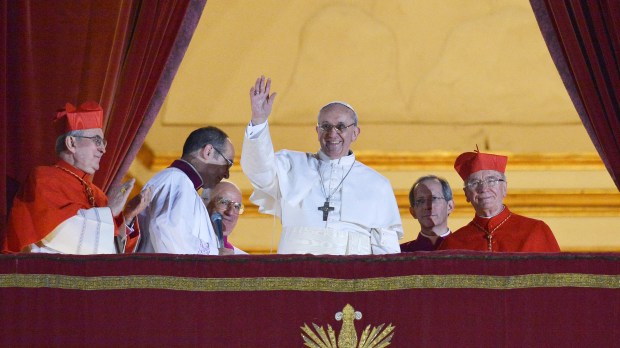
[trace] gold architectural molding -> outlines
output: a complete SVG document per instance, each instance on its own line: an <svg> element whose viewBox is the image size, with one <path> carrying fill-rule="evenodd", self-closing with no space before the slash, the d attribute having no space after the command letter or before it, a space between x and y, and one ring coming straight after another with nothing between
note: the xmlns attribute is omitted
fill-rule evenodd
<svg viewBox="0 0 620 348"><path fill-rule="evenodd" d="M149 147L147 143L143 143L137 155L135 160L139 161L144 167L150 170L160 170L164 168L156 169L154 162L157 156L155 154L153 150ZM165 156L168 157L173 157L171 156ZM172 161L167 164L169 165ZM156 167L159 168L159 166Z"/></svg>
<svg viewBox="0 0 620 348"><path fill-rule="evenodd" d="M444 152L418 153L408 152L394 152L360 151L355 154L359 161L377 170L384 171L423 170L452 170L455 159L460 153ZM511 170L530 170L534 171L553 170L605 170L604 164L597 153L521 153L517 154L503 153L508 156ZM174 160L179 158L180 154L162 153L156 153L145 143L139 151L137 158L147 169L154 171L159 171L169 166ZM241 171L240 166L236 165L231 168L231 171ZM235 163L239 163L240 157L238 154L235 158Z"/></svg>
<svg viewBox="0 0 620 348"><path fill-rule="evenodd" d="M564 217L577 217L599 216L620 217L620 193L612 190L520 190L516 189L510 191L505 201L512 211L525 215ZM466 200L463 192L455 191L454 196L456 207L451 216L466 217L473 215L473 208ZM409 214L408 191L397 191L395 194L401 215L405 216ZM249 201L251 191L243 190L243 202L246 207L244 215L255 217L263 215L258 212L258 207Z"/></svg>
<svg viewBox="0 0 620 348"><path fill-rule="evenodd" d="M507 195L505 202L511 210L519 214L540 216L571 217L605 216L616 217L620 216L620 193L613 190L535 190L513 189ZM467 201L463 192L454 190L454 198L456 207L451 216L464 217L473 216L473 209ZM409 204L407 191L398 191L396 196L401 215L408 214Z"/></svg>
<svg viewBox="0 0 620 348"><path fill-rule="evenodd" d="M620 195L616 190L574 189L559 190L553 189L530 190L526 189L511 189L506 200L512 211L526 215L547 216L620 216ZM438 152L429 154L396 152L358 152L356 157L362 162L378 170L385 171L428 170L452 170L453 162L458 154L447 152ZM599 156L594 153L539 154L508 154L511 170L549 171L560 170L606 170ZM159 171L169 166L180 155L176 154L157 154L145 143L138 154L138 160L151 171ZM454 196L456 208L452 216L468 216L472 214L472 208L466 201L462 191L455 189ZM401 214L407 215L409 207L408 198L408 191L397 191L395 194ZM257 207L249 202L250 190L242 190L247 216L259 216ZM230 171L241 171L240 165L234 165ZM235 163L239 163L239 156L235 156Z"/></svg>
<svg viewBox="0 0 620 348"><path fill-rule="evenodd" d="M424 169L447 170L452 170L456 158L461 153L443 152L421 153L399 152L375 152L365 151L355 155L361 162L377 170L420 170ZM557 170L576 169L580 170L591 169L605 169L604 165L598 154L594 153L521 153L517 154L503 153L497 153L509 156L510 170Z"/></svg>

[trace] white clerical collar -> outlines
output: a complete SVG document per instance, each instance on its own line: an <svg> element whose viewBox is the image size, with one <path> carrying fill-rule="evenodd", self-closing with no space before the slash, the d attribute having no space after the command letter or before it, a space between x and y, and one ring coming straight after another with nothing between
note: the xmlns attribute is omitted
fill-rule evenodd
<svg viewBox="0 0 620 348"><path fill-rule="evenodd" d="M444 238L448 236L451 232L451 231L448 227L447 231L442 234L438 235L434 234L432 235L428 235L420 231L420 234L428 239L430 239L432 243L436 243L434 242L440 237Z"/></svg>
<svg viewBox="0 0 620 348"><path fill-rule="evenodd" d="M505 205L503 205L501 210L497 213L491 216L483 216L476 214L478 217L485 219L490 219L496 216L497 216L503 212L505 208Z"/></svg>
<svg viewBox="0 0 620 348"><path fill-rule="evenodd" d="M317 154L318 154L318 158L322 161L331 163L336 164L345 165L349 165L353 164L355 160L355 156L353 152L349 150L349 155L341 157L342 158L336 159L332 159L320 150Z"/></svg>

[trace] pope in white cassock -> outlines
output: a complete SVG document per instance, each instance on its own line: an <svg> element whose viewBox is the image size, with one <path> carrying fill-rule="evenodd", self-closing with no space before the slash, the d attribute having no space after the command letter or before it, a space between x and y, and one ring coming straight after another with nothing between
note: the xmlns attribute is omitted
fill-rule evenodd
<svg viewBox="0 0 620 348"><path fill-rule="evenodd" d="M259 206L259 211L279 217L283 227L278 249L279 254L330 254L335 255L399 253L400 249L398 240L403 236L402 224L397 204L390 182L377 172L356 160L350 146L360 133L357 116L352 107L344 102L330 102L319 111L316 129L321 150L315 154L284 150L274 153L267 120L271 112L276 93L270 94L271 80L261 76L250 90L252 117L245 134L241 158L242 169L255 188L250 200Z"/></svg>

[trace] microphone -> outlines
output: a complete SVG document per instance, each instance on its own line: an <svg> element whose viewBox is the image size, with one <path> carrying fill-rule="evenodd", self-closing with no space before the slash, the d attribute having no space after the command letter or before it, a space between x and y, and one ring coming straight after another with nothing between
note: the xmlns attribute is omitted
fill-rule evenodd
<svg viewBox="0 0 620 348"><path fill-rule="evenodd" d="M214 223L216 235L218 239L218 248L224 248L223 234L222 219L222 215L218 212L216 212L211 215L211 221Z"/></svg>

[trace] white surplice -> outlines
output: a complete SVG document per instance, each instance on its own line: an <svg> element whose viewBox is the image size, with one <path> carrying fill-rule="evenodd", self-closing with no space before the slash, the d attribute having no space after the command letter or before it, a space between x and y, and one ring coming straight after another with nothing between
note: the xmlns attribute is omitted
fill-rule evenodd
<svg viewBox="0 0 620 348"><path fill-rule="evenodd" d="M259 212L278 216L282 221L282 234L278 248L279 254L330 254L335 255L399 253L400 249L398 241L403 235L402 223L393 190L388 179L356 160L354 153L333 161L320 151L316 154L285 150L274 152L267 122L256 126L249 125L246 131L241 157L241 166L253 185L255 191L249 199L259 206ZM320 210L329 195L329 206L334 209L328 212L327 221L322 220L324 212Z"/></svg>
<svg viewBox="0 0 620 348"><path fill-rule="evenodd" d="M64 221L39 242L30 245L30 252L35 253L55 253L84 255L95 254L117 254L114 238L115 227L114 222L110 208L105 207L78 210L76 215Z"/></svg>
<svg viewBox="0 0 620 348"><path fill-rule="evenodd" d="M217 237L214 230L207 210L188 175L178 168L170 167L160 172L147 182L145 187L151 187L153 196L151 201L145 210L138 216L141 232L141 238L138 248L138 252L149 253L196 254L218 255Z"/></svg>

